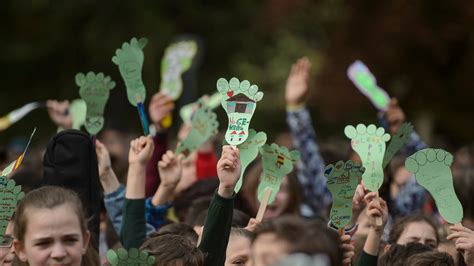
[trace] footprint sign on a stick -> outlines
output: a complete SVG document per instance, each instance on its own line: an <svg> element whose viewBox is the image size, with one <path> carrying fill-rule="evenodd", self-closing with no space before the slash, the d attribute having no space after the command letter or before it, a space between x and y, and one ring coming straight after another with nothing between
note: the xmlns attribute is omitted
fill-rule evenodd
<svg viewBox="0 0 474 266"><path fill-rule="evenodd" d="M364 173L365 169L360 164L354 163L349 159L347 162L339 161L335 164L327 165L324 171L324 174L327 179L327 184L332 196L332 205L330 215L331 222L338 228L343 228L348 225L352 218L352 202L358 183L358 178Z"/></svg>
<svg viewBox="0 0 474 266"><path fill-rule="evenodd" d="M344 133L351 141L351 147L359 156L365 169L365 171L362 178L367 189L371 191L378 191L382 184L384 175L382 164L386 148L386 142L390 140L390 135L385 133L385 130L381 127L378 128L374 125L367 126L360 124L355 127L350 125L345 127Z"/></svg>
<svg viewBox="0 0 474 266"><path fill-rule="evenodd" d="M106 254L107 260L110 265L115 266L124 266L133 265L140 266L155 265L156 259L154 256L149 254L145 251L141 251L135 248L131 248L128 252L125 248L120 248L116 251L112 250L108 250Z"/></svg>
<svg viewBox="0 0 474 266"><path fill-rule="evenodd" d="M442 217L448 222L452 224L460 223L463 217L463 208L454 190L453 179L450 167L453 161L453 157L450 153L440 149L436 149L426 148L415 153L406 159L405 164L406 169L414 174L418 183L430 192Z"/></svg>
<svg viewBox="0 0 474 266"><path fill-rule="evenodd" d="M228 81L223 78L217 79L217 89L222 95L221 103L228 116L229 123L225 135L225 139L228 144L236 146L244 142L248 138L250 122L259 101L263 99L263 92L260 92L257 85L251 85L248 80L239 81L235 76Z"/></svg>
<svg viewBox="0 0 474 266"><path fill-rule="evenodd" d="M16 186L15 180L9 180L4 184L0 185L0 242L2 242L8 224L11 219L16 208L18 202L24 197L25 193L21 191L21 186ZM2 181L6 181L4 177L0 177Z"/></svg>

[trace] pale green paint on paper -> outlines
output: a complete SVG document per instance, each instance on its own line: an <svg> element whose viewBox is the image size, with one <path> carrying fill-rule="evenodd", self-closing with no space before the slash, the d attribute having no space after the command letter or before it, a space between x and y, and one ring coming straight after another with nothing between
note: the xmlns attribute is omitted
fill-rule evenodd
<svg viewBox="0 0 474 266"><path fill-rule="evenodd" d="M81 126L85 124L87 108L87 106L84 100L80 99L76 99L71 102L70 108L69 106L69 111L71 114L73 124L72 128L75 129L80 130Z"/></svg>
<svg viewBox="0 0 474 266"><path fill-rule="evenodd" d="M141 251L135 248L132 248L128 251L123 248L119 248L117 251L112 250L108 250L106 254L107 260L112 266L123 266L134 265L138 266L155 265L156 259L153 255L149 255L146 251Z"/></svg>
<svg viewBox="0 0 474 266"><path fill-rule="evenodd" d="M3 241L3 237L5 233L8 223L11 219L13 215L16 208L18 202L24 197L25 193L21 191L21 186L16 186L15 180L8 180L3 177L0 177L2 180L0 187L0 242Z"/></svg>
<svg viewBox="0 0 474 266"><path fill-rule="evenodd" d="M407 144L413 131L413 126L409 123L403 123L399 128L396 133L392 136L389 144L386 149L383 161L383 168L385 168L393 157L403 146Z"/></svg>
<svg viewBox="0 0 474 266"><path fill-rule="evenodd" d="M214 93L214 94L208 97L205 95L199 98L198 101L187 104L183 106L180 110L180 116L183 122L191 122L192 116L195 111L199 106L199 102L205 103L204 104L204 105L212 109L216 108L221 104L221 100L222 96L220 93Z"/></svg>

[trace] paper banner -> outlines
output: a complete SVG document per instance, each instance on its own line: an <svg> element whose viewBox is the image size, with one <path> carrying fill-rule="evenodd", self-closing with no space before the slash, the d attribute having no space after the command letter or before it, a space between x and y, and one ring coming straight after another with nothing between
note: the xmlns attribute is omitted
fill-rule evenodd
<svg viewBox="0 0 474 266"><path fill-rule="evenodd" d="M294 150L290 152L286 147L278 145L274 143L270 145L266 144L258 148L262 157L263 173L258 189L258 198L261 203L266 188L270 188L271 192L270 198L268 204L273 202L283 180L293 169L293 164L299 160L300 154L298 151Z"/></svg>
<svg viewBox="0 0 474 266"><path fill-rule="evenodd" d="M419 151L408 157L405 162L405 166L407 170L414 174L418 183L430 192L430 193L434 199L439 212L445 220L452 224L460 223L463 217L463 209L461 204L457 197L454 189L452 173L450 167L453 161L453 157L450 153L440 149L435 149L428 148Z"/></svg>
<svg viewBox="0 0 474 266"><path fill-rule="evenodd" d="M19 158L10 163L0 174L0 177L6 177L18 169L18 168L21 164L26 153L33 137L36 131L36 126L31 134L27 144L23 152L19 157ZM5 184L5 182L0 182L0 186L2 184Z"/></svg>
<svg viewBox="0 0 474 266"><path fill-rule="evenodd" d="M20 108L17 109L12 111L8 114L2 117L0 117L0 131L2 131L6 129L23 118L24 117L29 113L34 110L38 108L42 108L46 106L45 102L33 102L25 105Z"/></svg>
<svg viewBox="0 0 474 266"><path fill-rule="evenodd" d="M209 97L205 96L199 97L198 101L184 105L180 110L180 116L183 122L191 122L192 116L195 111L198 107L198 102L203 102L205 106L209 107L210 109L214 109L218 107L221 103L221 101L222 95L219 93L215 93Z"/></svg>
<svg viewBox="0 0 474 266"><path fill-rule="evenodd" d="M376 108L382 111L386 111L388 107L390 101L390 97L384 90L377 85L376 80L373 74L369 70L366 65L361 62L358 60L350 65L347 71L347 76L354 84L372 103Z"/></svg>
<svg viewBox="0 0 474 266"><path fill-rule="evenodd" d="M119 266L138 265L142 266L149 265L155 265L156 259L154 256L150 255L145 251L140 251L136 248L132 248L128 251L120 247L117 251L112 250L108 250L106 254L107 260L112 266Z"/></svg>
<svg viewBox="0 0 474 266"><path fill-rule="evenodd" d="M177 100L181 96L183 87L181 75L189 69L197 52L197 45L195 41L186 40L174 43L167 47L161 63L161 76L160 91L164 94L168 96L173 100Z"/></svg>
<svg viewBox="0 0 474 266"><path fill-rule="evenodd" d="M253 129L249 129L249 136L245 142L237 146L239 150L240 154L241 168L241 173L240 178L236 185L234 189L235 193L238 193L240 190L243 182L243 178L245 173L246 168L255 160L259 152L259 148L265 144L267 140L267 136L265 132L257 132Z"/></svg>
<svg viewBox="0 0 474 266"><path fill-rule="evenodd" d="M132 38L130 43L124 42L121 48L116 50L116 55L111 59L119 68L120 73L125 83L127 91L127 96L129 101L133 106L137 107L137 95L142 102L145 102L146 96L146 90L142 80L142 70L144 59L144 55L143 50L148 41L145 37L138 40L136 38Z"/></svg>
<svg viewBox="0 0 474 266"><path fill-rule="evenodd" d="M80 99L76 99L71 102L69 109L72 119L72 128L75 129L80 130L81 126L85 125L86 116L87 106L84 100Z"/></svg>
<svg viewBox="0 0 474 266"><path fill-rule="evenodd" d="M85 102L87 106L85 124L86 130L92 135L96 135L102 128L104 124L104 119L103 115L105 107L109 97L109 91L115 87L115 82L108 76L106 76L102 73L95 74L94 72L88 72L87 75L79 72L75 77L76 85L80 87L79 93L81 97Z"/></svg>
<svg viewBox="0 0 474 266"><path fill-rule="evenodd" d="M362 176L365 170L360 164L354 164L350 159L345 163L342 161L338 161L335 165L331 164L327 166L324 171L324 174L327 179L327 184L332 196L332 205L330 215L331 222L338 228L343 228L348 225L352 218L352 202L358 183L358 177Z"/></svg>
<svg viewBox="0 0 474 266"><path fill-rule="evenodd" d="M258 90L258 86L254 85L250 85L249 81L245 80L241 82L235 77L228 82L225 78L220 78L217 82L217 90L222 96L221 103L228 116L229 121L225 136L226 141L231 145L238 145L244 142L248 138L250 121L257 106L257 102L262 100L264 94Z"/></svg>
<svg viewBox="0 0 474 266"><path fill-rule="evenodd" d="M390 135L385 133L385 131L382 127L376 128L376 126L372 124L367 126L360 124L355 127L350 125L345 127L344 133L351 141L351 147L359 156L365 169L365 171L362 178L367 189L371 191L377 191L383 183L384 175L382 164L386 148L386 142L390 139Z"/></svg>
<svg viewBox="0 0 474 266"><path fill-rule="evenodd" d="M211 137L218 133L218 128L219 124L217 120L217 116L209 107L205 106L200 103L201 107L196 111L193 117L191 130L187 136L183 141L179 143L176 149L175 153L178 154L182 153L186 156L194 151Z"/></svg>
<svg viewBox="0 0 474 266"><path fill-rule="evenodd" d="M16 186L15 181L13 180L8 180L7 182L0 185L0 242L2 242L8 224L11 219L16 208L18 202L24 197L25 193L21 191L21 186ZM0 177L3 181L7 181L2 177Z"/></svg>
<svg viewBox="0 0 474 266"><path fill-rule="evenodd" d="M396 133L392 136L389 144L385 152L385 153L382 165L384 169L388 164L390 161L399 150L409 142L411 134L412 134L413 130L413 126L409 123L403 123L399 128Z"/></svg>

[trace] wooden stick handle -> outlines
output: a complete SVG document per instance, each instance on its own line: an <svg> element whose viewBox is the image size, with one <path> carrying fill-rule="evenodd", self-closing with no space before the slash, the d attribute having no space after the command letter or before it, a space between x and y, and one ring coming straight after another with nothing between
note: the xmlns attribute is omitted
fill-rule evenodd
<svg viewBox="0 0 474 266"><path fill-rule="evenodd" d="M259 208L256 216L256 220L259 222L261 222L263 218L264 214L270 198L272 191L269 187L265 188L263 197Z"/></svg>
<svg viewBox="0 0 474 266"><path fill-rule="evenodd" d="M344 236L345 232L344 227L343 228L339 228L338 231L340 237Z"/></svg>

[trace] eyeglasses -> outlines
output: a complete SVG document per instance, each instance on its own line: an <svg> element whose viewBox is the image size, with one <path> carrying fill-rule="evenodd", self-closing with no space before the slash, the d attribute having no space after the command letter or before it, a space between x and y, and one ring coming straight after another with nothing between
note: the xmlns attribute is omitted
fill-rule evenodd
<svg viewBox="0 0 474 266"><path fill-rule="evenodd" d="M4 237L0 237L0 248L11 248L12 246L13 240L14 238L10 236L6 235L2 236Z"/></svg>

